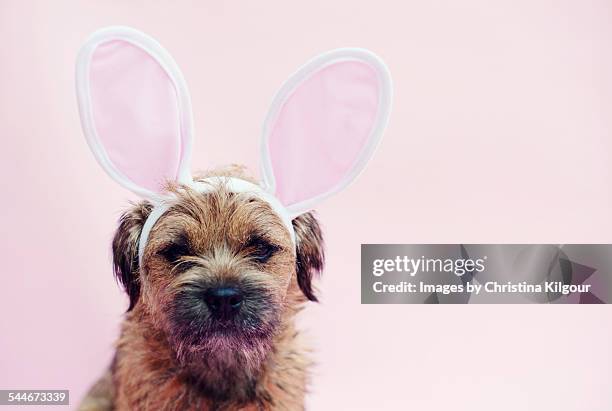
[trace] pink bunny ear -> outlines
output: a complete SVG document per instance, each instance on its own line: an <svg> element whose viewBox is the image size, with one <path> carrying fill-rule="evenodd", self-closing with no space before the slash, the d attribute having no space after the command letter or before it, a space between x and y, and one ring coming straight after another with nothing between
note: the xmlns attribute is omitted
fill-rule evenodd
<svg viewBox="0 0 612 411"><path fill-rule="evenodd" d="M186 85L179 69L169 54L152 38L133 29L122 27L112 27L95 32L81 49L77 62L76 82L80 116L85 136L96 158L108 174L119 183L133 192L150 199L159 199L168 181L191 182L190 163L192 135L191 105Z"/></svg>
<svg viewBox="0 0 612 411"><path fill-rule="evenodd" d="M317 57L298 70L282 87L276 96L264 125L262 163L264 184L277 196L294 217L311 209L320 201L344 188L353 181L363 169L372 155L386 126L390 112L392 91L390 75L384 63L371 52L360 49L338 49Z"/></svg>

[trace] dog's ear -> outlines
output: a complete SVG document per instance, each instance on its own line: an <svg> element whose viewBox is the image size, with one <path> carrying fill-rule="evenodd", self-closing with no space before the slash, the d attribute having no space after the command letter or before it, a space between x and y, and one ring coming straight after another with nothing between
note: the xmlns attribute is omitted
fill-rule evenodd
<svg viewBox="0 0 612 411"><path fill-rule="evenodd" d="M296 236L296 271L298 284L301 290L308 299L312 301L318 301L313 289L312 282L313 276L321 272L324 265L324 248L321 228L313 213L309 212L296 217L292 222Z"/></svg>
<svg viewBox="0 0 612 411"><path fill-rule="evenodd" d="M151 203L143 202L136 205L122 215L119 222L119 226L114 236L112 245L114 273L117 279L123 287L129 297L129 306L128 311L132 310L138 300L140 293L139 262L138 246L141 233L144 224L152 209Z"/></svg>

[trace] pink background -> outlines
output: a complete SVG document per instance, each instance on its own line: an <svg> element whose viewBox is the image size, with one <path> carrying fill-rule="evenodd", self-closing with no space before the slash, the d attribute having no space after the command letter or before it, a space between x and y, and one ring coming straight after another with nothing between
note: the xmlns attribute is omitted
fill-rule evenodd
<svg viewBox="0 0 612 411"><path fill-rule="evenodd" d="M366 1L355 0L265 1L164 1L160 0L50 1L0 0L0 111L2 191L0 318L0 388L70 389L73 405L108 363L126 301L111 275L109 244L116 220L130 195L107 177L95 162L80 132L73 86L74 62L79 45L93 29L112 24L128 24L155 36L174 55L191 88L197 132L193 165L198 169L237 161L257 170L260 127L274 92L286 76L312 55L338 46L360 46L372 49L387 61L395 81L394 110L388 132L368 169L352 187L318 209L326 231L328 250L327 270L320 285L323 303L308 308L304 321L316 348L318 363L308 404L312 410L610 410L612 406L612 312L608 306L360 306L360 243L495 242L612 242L612 25L612 6L609 1L506 0Z"/></svg>

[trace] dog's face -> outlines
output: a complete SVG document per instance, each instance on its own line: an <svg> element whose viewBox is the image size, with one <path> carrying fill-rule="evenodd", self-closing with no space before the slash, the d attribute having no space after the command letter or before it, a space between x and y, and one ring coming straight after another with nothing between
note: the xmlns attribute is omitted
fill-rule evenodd
<svg viewBox="0 0 612 411"><path fill-rule="evenodd" d="M300 303L293 294L300 290L301 299L317 300L312 293L311 278L323 265L322 243L319 225L310 213L293 220L296 235L297 249L293 244L289 233L279 217L268 204L246 193L232 193L222 188L210 193L199 193L185 187L179 187L174 190L178 201L156 223L150 234L143 258L142 267L138 267L138 237L152 206L145 203L137 206L123 216L113 244L115 271L130 297L130 311L136 307L149 313L164 332L180 362L209 361L222 362L225 367L246 358L255 362L262 360L271 346L275 334L289 305Z"/></svg>

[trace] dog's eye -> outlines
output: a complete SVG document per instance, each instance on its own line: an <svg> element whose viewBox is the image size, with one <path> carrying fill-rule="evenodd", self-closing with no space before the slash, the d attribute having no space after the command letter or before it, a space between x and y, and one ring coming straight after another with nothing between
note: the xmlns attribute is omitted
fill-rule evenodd
<svg viewBox="0 0 612 411"><path fill-rule="evenodd" d="M193 254L188 241L185 236L180 236L174 241L168 244L160 250L158 254L165 258L168 262L175 263L182 257Z"/></svg>
<svg viewBox="0 0 612 411"><path fill-rule="evenodd" d="M254 236L249 239L246 246L249 256L259 263L265 263L271 258L273 254L279 250L279 247L275 245L270 243L264 239L258 236Z"/></svg>

